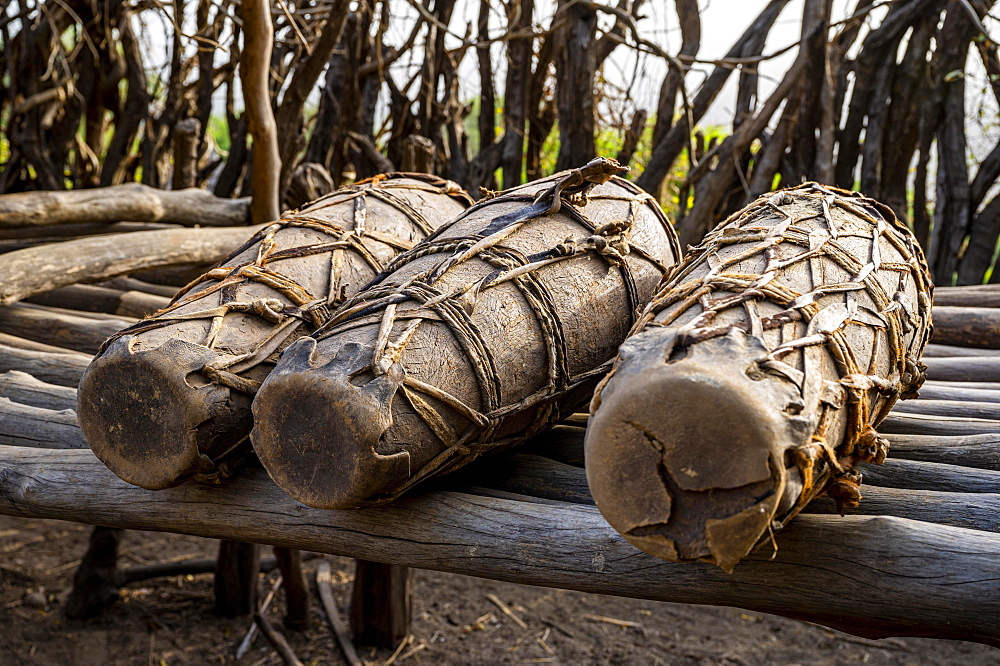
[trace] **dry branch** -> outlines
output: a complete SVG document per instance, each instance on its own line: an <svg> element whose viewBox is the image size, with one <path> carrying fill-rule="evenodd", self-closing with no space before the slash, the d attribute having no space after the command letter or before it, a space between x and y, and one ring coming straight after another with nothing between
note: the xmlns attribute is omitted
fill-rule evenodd
<svg viewBox="0 0 1000 666"><path fill-rule="evenodd" d="M885 515L996 533L1000 531L1000 493L981 493L945 492L938 490L918 490L865 485L862 490L863 500L857 508L848 510L849 515ZM803 512L811 514L839 514L835 503L831 498L824 496L813 501Z"/></svg>
<svg viewBox="0 0 1000 666"><path fill-rule="evenodd" d="M0 308L0 327L11 334L76 351L88 353L95 353L105 339L135 322L135 319L100 319L83 316L90 313L82 313L44 306L20 303L16 303Z"/></svg>
<svg viewBox="0 0 1000 666"><path fill-rule="evenodd" d="M946 436L950 435L959 436L1000 433L1000 422L986 419L954 418L939 416L928 416L917 414L905 414L893 412L882 421L878 428L880 433L893 434L925 434Z"/></svg>
<svg viewBox="0 0 1000 666"><path fill-rule="evenodd" d="M983 419L998 420L997 429L1000 433L1000 404L993 402L975 402L948 400L925 400L904 401L898 402L893 408L895 413L906 413L933 416L940 416L971 419Z"/></svg>
<svg viewBox="0 0 1000 666"><path fill-rule="evenodd" d="M177 288L168 285L156 284L130 277L117 277L103 282L98 285L123 291L134 291L164 297L170 299L176 294Z"/></svg>
<svg viewBox="0 0 1000 666"><path fill-rule="evenodd" d="M995 356L975 357L953 357L949 358L935 357L924 358L924 362L928 366L927 373L928 379L936 381L959 382L969 381L990 382L1000 382L1000 350L995 350ZM997 340L992 343L997 345Z"/></svg>
<svg viewBox="0 0 1000 666"><path fill-rule="evenodd" d="M976 470L962 469L964 451L953 450L935 457L937 463L948 462L953 464L937 464L928 473L922 464L901 461L886 474L872 476L882 487L867 484L862 487L863 500L858 508L851 510L852 514L885 515L996 532L1000 530L1000 523L991 510L1000 500L1000 485L988 490L992 478L1000 478L1000 472L986 472L985 486ZM494 459L463 478L463 482L476 484L477 495L483 490L497 489L527 501L543 498L576 504L594 505L588 492L584 470L535 455L513 454ZM952 485L949 493L922 481L911 486L897 481L905 472L917 468L916 478L924 479L935 473ZM804 513L834 513L827 506L828 499L814 501L805 509ZM957 479L966 473L978 482L966 489L956 490ZM899 488L920 488L925 490L899 490ZM464 488L460 481L453 488ZM936 438L939 444L948 439ZM877 472L883 468L870 468Z"/></svg>
<svg viewBox="0 0 1000 666"><path fill-rule="evenodd" d="M49 306L132 317L141 318L167 306L171 302L169 298L139 291L123 291L104 286L78 284L61 288L24 299L29 302Z"/></svg>
<svg viewBox="0 0 1000 666"><path fill-rule="evenodd" d="M2 332L0 332L0 344L5 346L23 350L37 351L60 354L65 353L73 353L72 350L27 339Z"/></svg>
<svg viewBox="0 0 1000 666"><path fill-rule="evenodd" d="M101 236L65 242L55 247L39 247L20 250L6 254L0 264L0 305L7 305L27 297L79 282L95 282L145 269L191 264L213 263L223 258L256 232L261 227L241 227L233 229L188 229L153 231Z"/></svg>
<svg viewBox="0 0 1000 666"><path fill-rule="evenodd" d="M974 308L981 308L1000 307L1000 285L976 285L974 286L948 287L940 287L935 290L934 297L935 306L950 306Z"/></svg>
<svg viewBox="0 0 1000 666"><path fill-rule="evenodd" d="M996 403L1000 402L1000 391L987 389L965 388L950 385L943 382L927 383L920 389L920 398L930 400L940 400L986 402Z"/></svg>
<svg viewBox="0 0 1000 666"><path fill-rule="evenodd" d="M0 228L0 240L7 241L33 241L41 238L46 239L50 242L58 242L84 236L177 228L182 225L170 223L148 222L117 222L113 223L73 223L46 225L42 227L34 226ZM0 203L4 198L0 197Z"/></svg>
<svg viewBox="0 0 1000 666"><path fill-rule="evenodd" d="M52 410L76 410L76 389L48 383L37 379L31 375L17 370L10 370L0 374L0 397L8 398L15 403Z"/></svg>
<svg viewBox="0 0 1000 666"><path fill-rule="evenodd" d="M938 357L979 357L1000 356L1000 350L987 348L983 349L978 348L949 345L935 344L933 343L926 346L923 353L923 358Z"/></svg>
<svg viewBox="0 0 1000 666"><path fill-rule="evenodd" d="M85 354L69 351L62 353L22 349L0 344L0 372L15 370L23 371L42 381L63 386L76 388L84 371L91 361L91 357Z"/></svg>
<svg viewBox="0 0 1000 666"><path fill-rule="evenodd" d="M994 348L1000 346L1000 309L975 307L934 306L933 311L935 330L931 341L941 344L986 348Z"/></svg>
<svg viewBox="0 0 1000 666"><path fill-rule="evenodd" d="M951 436L917 435L893 435L891 439L891 456L897 458L942 463L973 468L1000 470L1000 434L982 434L961 437Z"/></svg>
<svg viewBox="0 0 1000 666"><path fill-rule="evenodd" d="M972 493L1000 493L1000 471L984 469L973 469L950 464L912 460L889 459L881 465L864 465L862 469L865 483L878 486L941 492Z"/></svg>
<svg viewBox="0 0 1000 666"><path fill-rule="evenodd" d="M269 76L273 37L273 28L269 11L270 3L263 0L246 0L241 4L245 42L240 72L249 131L253 141L252 152L253 162L251 175L253 194L251 209L251 219L259 225L277 219L279 214L279 181L281 166L275 119L270 101Z"/></svg>
<svg viewBox="0 0 1000 666"><path fill-rule="evenodd" d="M275 629L267 620L261 612L254 613L254 622L263 634L279 654L286 665L287 666L303 666L302 662L297 658L293 650L283 635Z"/></svg>
<svg viewBox="0 0 1000 666"><path fill-rule="evenodd" d="M1000 391L1000 382L981 382L977 381L965 382L949 382L927 381L921 389L932 387L945 387L961 389L996 391Z"/></svg>
<svg viewBox="0 0 1000 666"><path fill-rule="evenodd" d="M316 569L316 584L323 607L337 642L340 647L349 666L361 666L362 662L359 657L352 642L349 629L341 618L339 610L334 597L331 582L331 571L329 562L322 561Z"/></svg>
<svg viewBox="0 0 1000 666"><path fill-rule="evenodd" d="M635 552L606 523L593 506L553 506L441 492L409 497L387 507L348 511L313 510L295 503L258 470L239 474L222 486L190 485L154 492L137 489L114 477L89 451L46 452L15 447L0 447L0 514L66 519L118 527L178 532L216 538L234 538L509 581L665 601L735 606L810 620L867 636L928 635L1000 643L1000 538L988 533L897 518L801 516L777 537L779 549L772 562L769 550L754 555L731 575L700 565L677 565ZM844 589L857 589L861 584L865 595L844 595Z"/></svg>
<svg viewBox="0 0 1000 666"><path fill-rule="evenodd" d="M990 434L986 435L968 435L964 437L943 437L935 435L893 435L891 454L894 458L900 458L908 460L921 460L982 469L1000 470L1000 435Z"/></svg>
<svg viewBox="0 0 1000 666"><path fill-rule="evenodd" d="M58 224L113 223L124 221L169 223L190 226L237 226L247 224L249 215L249 199L222 199L205 190L193 188L173 191L162 190L136 183L108 187L67 191L40 191L0 195L0 228L54 225Z"/></svg>
<svg viewBox="0 0 1000 666"><path fill-rule="evenodd" d="M0 444L11 446L67 449L86 448L86 444L76 422L76 413L72 410L63 410L59 411L26 405L14 402L7 398L0 397Z"/></svg>

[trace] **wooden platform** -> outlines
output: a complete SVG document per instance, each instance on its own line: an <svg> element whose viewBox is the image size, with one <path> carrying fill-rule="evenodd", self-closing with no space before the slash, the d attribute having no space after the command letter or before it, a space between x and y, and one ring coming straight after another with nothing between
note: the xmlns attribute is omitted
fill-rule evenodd
<svg viewBox="0 0 1000 666"><path fill-rule="evenodd" d="M110 324L94 313L66 313L50 306L35 305L8 312L8 320L56 321L47 329L25 325L19 332L36 340L32 343L0 335L0 372L24 368L47 385L21 375L0 374L0 513L264 543L500 580L665 601L733 606L808 620L869 637L914 635L956 638L1000 645L1000 337L988 324L1000 309L985 313L988 322L970 327L949 323L936 338L971 346L932 346L927 357L930 379L920 399L901 404L881 428L893 443L887 463L865 469L862 506L841 518L828 498L817 500L783 532L730 575L710 565L668 563L636 551L606 524L589 496L583 466L581 416L523 447L485 462L384 508L349 511L316 511L292 501L259 469L246 469L220 485L190 485L153 493L122 483L83 447L73 412L57 409L72 404L71 384L87 362L86 354L44 347L74 337L75 327L90 334ZM939 290L945 303L968 292ZM962 312L946 312L946 318L963 322ZM1000 297L1000 288L982 293Z"/></svg>

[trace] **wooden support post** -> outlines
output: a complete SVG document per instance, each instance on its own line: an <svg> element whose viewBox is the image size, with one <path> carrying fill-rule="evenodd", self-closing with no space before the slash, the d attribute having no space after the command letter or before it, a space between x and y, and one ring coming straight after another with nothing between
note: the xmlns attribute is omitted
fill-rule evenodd
<svg viewBox="0 0 1000 666"><path fill-rule="evenodd" d="M284 620L286 627L297 631L305 630L309 623L309 598L308 585L302 567L302 555L300 550L279 547L275 547L274 552L284 583L286 599L286 614Z"/></svg>
<svg viewBox="0 0 1000 666"><path fill-rule="evenodd" d="M119 542L124 534L124 529L101 527L95 527L91 534L88 549L83 557L74 577L73 587L67 601L66 610L67 616L74 619L94 618L116 602L119 597L119 586L116 575Z"/></svg>
<svg viewBox="0 0 1000 666"><path fill-rule="evenodd" d="M199 138L201 127L199 120L195 118L188 118L178 123L175 128L173 140L174 146L174 163L172 183L172 189L179 190L197 186L197 175Z"/></svg>
<svg viewBox="0 0 1000 666"><path fill-rule="evenodd" d="M387 648L395 647L409 632L412 612L411 573L410 567L357 560L350 612L350 625L357 643Z"/></svg>
<svg viewBox="0 0 1000 666"><path fill-rule="evenodd" d="M215 613L224 617L234 617L253 614L256 609L257 580L260 567L259 546L256 544L225 540L221 539L215 573Z"/></svg>

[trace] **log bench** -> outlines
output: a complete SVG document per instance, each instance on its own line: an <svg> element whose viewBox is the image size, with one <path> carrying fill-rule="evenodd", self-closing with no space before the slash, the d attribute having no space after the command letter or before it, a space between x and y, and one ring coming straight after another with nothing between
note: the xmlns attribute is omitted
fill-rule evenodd
<svg viewBox="0 0 1000 666"><path fill-rule="evenodd" d="M893 445L886 465L866 468L861 507L840 517L829 498L819 498L783 532L729 574L709 565L667 563L634 549L606 524L589 496L583 466L584 415L578 415L525 446L491 458L384 507L349 511L315 510L289 499L260 468L245 468L220 485L191 484L155 493L131 486L115 477L84 446L71 409L71 388L88 361L83 342L70 351L0 332L0 435L0 513L15 516L60 519L107 527L171 532L318 552L507 581L662 601L733 606L815 622L866 637L925 636L970 640L1000 646L1000 336L1000 309L976 308L971 326L962 317L963 305L949 305L928 358L930 377L924 398L901 405L882 426ZM16 318L45 315L48 325L38 336L47 344L91 330L103 320L39 305L13 311ZM17 330L31 338L31 327ZM94 279L108 278L104 269Z"/></svg>

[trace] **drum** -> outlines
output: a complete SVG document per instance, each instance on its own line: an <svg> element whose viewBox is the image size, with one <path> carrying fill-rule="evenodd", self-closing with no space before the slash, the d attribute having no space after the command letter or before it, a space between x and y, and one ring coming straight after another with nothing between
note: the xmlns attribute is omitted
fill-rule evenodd
<svg viewBox="0 0 1000 666"><path fill-rule="evenodd" d="M889 444L875 429L898 398L914 397L925 376L918 360L931 332L931 285L924 257L911 232L883 205L857 194L810 183L762 197L724 222L691 252L655 296L621 349L613 370L594 396L585 444L587 476L596 504L612 526L638 548L670 561L708 560L729 571L756 546L769 540L815 496L826 491L844 510L861 499L858 462L882 462Z"/></svg>
<svg viewBox="0 0 1000 666"><path fill-rule="evenodd" d="M392 263L378 280L344 305L322 329L290 346L254 400L253 447L273 479L294 498L316 508L344 508L391 500L426 479L457 469L484 454L505 449L541 431L585 403L665 271L677 261L679 251L674 231L655 200L629 181L613 176L622 168L611 160L598 159L582 167L522 186L484 200Z"/></svg>
<svg viewBox="0 0 1000 666"><path fill-rule="evenodd" d="M79 390L78 417L86 439L95 454L122 479L148 489L162 489L192 478L216 478L227 475L237 461L250 452L251 399L281 352L290 342L317 329L328 320L330 311L380 273L393 258L466 209L473 201L453 182L427 175L398 173L379 176L339 190L290 213L257 233L222 263L179 292L170 306L109 338L85 374Z"/></svg>

